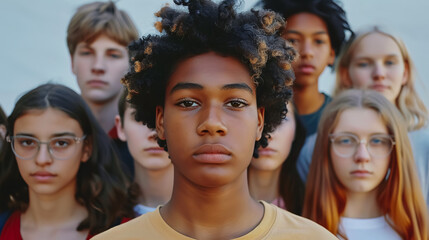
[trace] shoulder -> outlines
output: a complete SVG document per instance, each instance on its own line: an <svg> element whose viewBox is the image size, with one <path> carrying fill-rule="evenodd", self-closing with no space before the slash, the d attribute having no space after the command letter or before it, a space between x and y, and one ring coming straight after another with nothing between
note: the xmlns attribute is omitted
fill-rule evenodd
<svg viewBox="0 0 429 240"><path fill-rule="evenodd" d="M308 219L299 216L279 208L271 204L263 203L267 210L270 208L274 210L275 214L275 220L270 231L268 239L292 239L296 240L303 239L337 239L334 235L324 228L316 223Z"/></svg>
<svg viewBox="0 0 429 240"><path fill-rule="evenodd" d="M99 239L118 239L119 237L125 239L137 239L137 236L141 235L142 231L144 233L146 228L147 222L150 222L151 217L150 213L139 216L139 217L136 218L119 225L112 228L108 230L93 237L92 239L96 240Z"/></svg>
<svg viewBox="0 0 429 240"><path fill-rule="evenodd" d="M17 211L16 211L12 213L10 212L6 212L1 214L2 220L4 220L4 225L3 225L1 230L0 239L22 239L20 232L20 219L21 213Z"/></svg>

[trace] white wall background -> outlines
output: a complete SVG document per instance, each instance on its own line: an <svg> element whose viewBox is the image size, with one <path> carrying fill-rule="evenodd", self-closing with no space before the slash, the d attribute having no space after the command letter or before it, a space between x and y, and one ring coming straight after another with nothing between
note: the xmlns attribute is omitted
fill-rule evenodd
<svg viewBox="0 0 429 240"><path fill-rule="evenodd" d="M64 84L78 91L77 83L71 71L70 60L66 44L66 30L68 23L78 6L91 1L85 0L42 0L38 1L22 0L2 0L0 11L0 104L7 114L11 112L16 101L21 94L40 84L50 81ZM418 83L419 93L429 107L429 98L426 85L428 85L429 71L428 59L429 49L427 42L429 38L429 28L427 24L429 20L429 1L423 0L411 0L407 1L397 0L343 0L343 5L353 29L372 24L380 24L386 26L400 34L406 43L415 62L420 76ZM153 13L157 11L167 2L173 5L172 0L119 0L116 5L128 12L136 24L141 34L155 33L153 24L156 20ZM324 72L320 81L320 89L330 93L334 80L334 76L329 69ZM256 0L243 0L243 9L249 9L255 4Z"/></svg>

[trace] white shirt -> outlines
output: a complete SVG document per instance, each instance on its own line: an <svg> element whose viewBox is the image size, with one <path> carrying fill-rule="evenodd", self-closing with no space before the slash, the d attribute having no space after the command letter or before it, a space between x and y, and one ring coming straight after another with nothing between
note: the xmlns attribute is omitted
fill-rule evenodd
<svg viewBox="0 0 429 240"><path fill-rule="evenodd" d="M342 217L340 221L340 232L345 233L349 240L362 240L360 239L369 240L400 240L402 239L391 227L385 220L384 216L366 219L350 218ZM338 238L342 239L341 237Z"/></svg>

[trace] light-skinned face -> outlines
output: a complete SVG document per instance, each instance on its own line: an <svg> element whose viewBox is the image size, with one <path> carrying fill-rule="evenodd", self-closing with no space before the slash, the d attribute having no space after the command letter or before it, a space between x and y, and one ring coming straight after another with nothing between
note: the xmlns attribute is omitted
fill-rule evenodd
<svg viewBox="0 0 429 240"><path fill-rule="evenodd" d="M269 143L267 147L265 148L260 147L258 152L260 157L256 158L253 158L251 162L251 167L257 170L266 171L273 171L279 169L282 165L288 156L290 152L291 148L295 135L295 130L296 126L295 117L293 113L293 109L291 104L289 102L287 116L274 132L270 134Z"/></svg>
<svg viewBox="0 0 429 240"><path fill-rule="evenodd" d="M393 103L399 94L402 87L407 81L408 75L408 70L406 69L403 57L399 47L393 39L385 35L378 33L371 33L360 40L352 54L351 62L348 71L349 82L356 88L371 89L378 91L390 101Z"/></svg>
<svg viewBox="0 0 429 240"><path fill-rule="evenodd" d="M350 157L343 157L334 151L333 145L331 142L330 153L334 170L339 180L349 193L368 193L376 190L379 185L385 178L390 161L390 155L379 157L374 157L368 152L367 145L363 143L359 144L355 154ZM378 113L371 109L365 108L350 108L341 113L338 123L332 134L338 134L342 133L353 134L361 140L365 140L368 142L371 137L378 134L388 134L388 130Z"/></svg>
<svg viewBox="0 0 429 240"><path fill-rule="evenodd" d="M166 139L169 153L175 168L175 181L186 181L193 185L204 187L219 187L233 182L239 179L247 181L243 177L252 157L255 141L260 139L263 127L264 108L257 108L256 93L256 88L246 67L233 57L223 57L211 52L192 57L179 63L169 80L165 93L165 106L157 108L156 122L158 135L162 139Z"/></svg>
<svg viewBox="0 0 429 240"><path fill-rule="evenodd" d="M90 44L81 41L77 46L72 58L72 70L76 77L83 98L88 102L96 104L101 104L112 101L118 97L122 89L122 86L120 80L128 70L128 53L126 47L114 41L105 35L100 35L95 41Z"/></svg>
<svg viewBox="0 0 429 240"><path fill-rule="evenodd" d="M296 78L296 84L299 86L313 85L317 83L319 77L327 66L333 64L335 59L335 52L331 45L330 38L326 24L321 18L316 15L309 13L299 13L294 15L293 15L287 19L286 30L284 38L290 42L299 53L299 59L292 64Z"/></svg>
<svg viewBox="0 0 429 240"><path fill-rule="evenodd" d="M135 162L145 169L154 171L164 169L171 165L171 161L168 157L168 153L158 145L155 137L156 135L156 131L150 129L145 125L135 120L135 109L127 105L124 115L123 123L122 125L118 115L116 120L116 124L118 131L118 136L122 141L126 141L130 152Z"/></svg>
<svg viewBox="0 0 429 240"><path fill-rule="evenodd" d="M74 153L69 158L59 160L54 158L50 153L46 144L41 144L39 151L35 157L26 160L16 157L17 162L21 176L27 184L30 192L38 195L53 196L66 192L75 192L76 184L76 177L80 164L87 161L90 155L89 147L84 146L84 141L79 143L73 142L76 146ZM40 141L46 142L55 137L64 136L83 137L83 132L78 122L60 110L49 108L45 110L32 110L21 116L15 121L14 128L14 132L15 136L28 136L36 138ZM56 145L64 146L65 142L57 142ZM24 142L24 146L30 143Z"/></svg>

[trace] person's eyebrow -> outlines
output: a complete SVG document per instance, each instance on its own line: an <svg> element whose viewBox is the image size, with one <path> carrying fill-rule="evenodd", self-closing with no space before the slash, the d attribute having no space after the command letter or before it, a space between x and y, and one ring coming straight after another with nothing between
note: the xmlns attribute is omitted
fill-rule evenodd
<svg viewBox="0 0 429 240"><path fill-rule="evenodd" d="M188 83L184 82L186 83L179 83L177 84L171 89L170 94L174 93L176 91L184 89L196 89L200 90L203 89L203 86L199 84L193 83Z"/></svg>
<svg viewBox="0 0 429 240"><path fill-rule="evenodd" d="M298 31L294 30L287 30L286 33L289 34L295 34L302 35L302 33ZM311 34L314 35L328 34L328 32L324 31L318 31L314 33Z"/></svg>
<svg viewBox="0 0 429 240"><path fill-rule="evenodd" d="M70 136L74 137L77 135L71 132L59 132L61 133L56 133L51 136L51 137L55 137Z"/></svg>
<svg viewBox="0 0 429 240"><path fill-rule="evenodd" d="M253 93L253 91L251 87L244 83L235 83L231 84L227 84L225 85L220 89L224 90L235 89L242 89L247 91L251 93L252 95Z"/></svg>

